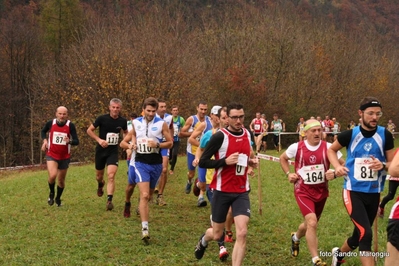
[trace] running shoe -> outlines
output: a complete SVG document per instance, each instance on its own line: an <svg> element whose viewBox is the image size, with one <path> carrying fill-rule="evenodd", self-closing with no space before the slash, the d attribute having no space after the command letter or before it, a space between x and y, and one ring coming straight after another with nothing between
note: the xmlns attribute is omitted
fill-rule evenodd
<svg viewBox="0 0 399 266"><path fill-rule="evenodd" d="M104 193L103 188L105 183L104 179L101 183L98 183L98 187L97 192L98 197L102 197Z"/></svg>
<svg viewBox="0 0 399 266"><path fill-rule="evenodd" d="M111 211L114 207L113 203L111 202L113 201L107 201L106 208L107 211Z"/></svg>
<svg viewBox="0 0 399 266"><path fill-rule="evenodd" d="M338 266L342 265L345 261L343 260L344 256L338 256L341 255L341 252L339 248L338 247L334 247L332 250L332 262L331 266Z"/></svg>
<svg viewBox="0 0 399 266"><path fill-rule="evenodd" d="M233 242L233 232L231 231L226 231L224 242L228 242L231 243Z"/></svg>
<svg viewBox="0 0 399 266"><path fill-rule="evenodd" d="M199 199L198 197L197 206L198 207L203 207L207 206L207 204L206 200L202 197L200 197Z"/></svg>
<svg viewBox="0 0 399 266"><path fill-rule="evenodd" d="M125 202L124 212L123 214L125 218L129 218L131 215L130 211L131 205L131 203L129 202Z"/></svg>
<svg viewBox="0 0 399 266"><path fill-rule="evenodd" d="M163 198L163 195L159 195L156 200L156 204L159 206L163 206L167 205L167 204Z"/></svg>
<svg viewBox="0 0 399 266"><path fill-rule="evenodd" d="M219 257L220 261L224 262L225 261L226 261L229 255L229 253L228 253L226 248L224 246L220 246Z"/></svg>
<svg viewBox="0 0 399 266"><path fill-rule="evenodd" d="M54 203L54 193L50 193L49 196L48 201L48 203L51 207Z"/></svg>
<svg viewBox="0 0 399 266"><path fill-rule="evenodd" d="M291 234L291 254L293 257L297 257L299 253L299 247L300 241L294 241L293 238L294 234L295 236L295 232L294 232L292 233Z"/></svg>
<svg viewBox="0 0 399 266"><path fill-rule="evenodd" d="M142 239L145 245L148 245L149 243L150 238L148 230L148 228L143 228L142 231Z"/></svg>
<svg viewBox="0 0 399 266"><path fill-rule="evenodd" d="M316 260L317 261L313 263L313 266L327 266L327 263L323 262L320 258Z"/></svg>
<svg viewBox="0 0 399 266"><path fill-rule="evenodd" d="M57 199L56 197L55 202L58 208L59 207L63 204L61 204L61 199Z"/></svg>
<svg viewBox="0 0 399 266"><path fill-rule="evenodd" d="M200 192L200 190L198 186L198 178L197 178L194 183L193 189L191 190L193 190L193 194L197 197L199 196Z"/></svg>
<svg viewBox="0 0 399 266"><path fill-rule="evenodd" d="M185 192L186 194L190 194L191 189L192 185L191 181L187 181L186 188L185 187Z"/></svg>
<svg viewBox="0 0 399 266"><path fill-rule="evenodd" d="M205 234L203 234L199 239L199 240L195 248L195 256L198 260L202 258L204 254L207 247L208 246L203 246L202 243L202 238L203 238Z"/></svg>

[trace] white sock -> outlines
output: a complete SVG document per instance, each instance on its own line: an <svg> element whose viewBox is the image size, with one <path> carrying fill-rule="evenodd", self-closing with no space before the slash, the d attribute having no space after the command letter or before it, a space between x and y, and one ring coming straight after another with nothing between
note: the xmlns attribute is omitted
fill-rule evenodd
<svg viewBox="0 0 399 266"><path fill-rule="evenodd" d="M201 244L205 247L209 244L207 243L209 242L205 241L205 236L203 236L201 240Z"/></svg>
<svg viewBox="0 0 399 266"><path fill-rule="evenodd" d="M147 229L148 231L148 221L143 221L142 224L142 229Z"/></svg>
<svg viewBox="0 0 399 266"><path fill-rule="evenodd" d="M297 238L296 233L292 236L293 241L297 242L301 241L299 240L301 239Z"/></svg>

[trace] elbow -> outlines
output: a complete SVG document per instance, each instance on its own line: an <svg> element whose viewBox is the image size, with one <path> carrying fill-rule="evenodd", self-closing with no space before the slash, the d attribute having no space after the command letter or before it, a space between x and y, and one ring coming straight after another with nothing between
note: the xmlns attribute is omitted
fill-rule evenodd
<svg viewBox="0 0 399 266"><path fill-rule="evenodd" d="M119 148L125 149L125 142L126 141L122 140L119 145L121 147Z"/></svg>
<svg viewBox="0 0 399 266"><path fill-rule="evenodd" d="M172 140L167 142L167 147L165 148L170 149L173 147L173 141Z"/></svg>

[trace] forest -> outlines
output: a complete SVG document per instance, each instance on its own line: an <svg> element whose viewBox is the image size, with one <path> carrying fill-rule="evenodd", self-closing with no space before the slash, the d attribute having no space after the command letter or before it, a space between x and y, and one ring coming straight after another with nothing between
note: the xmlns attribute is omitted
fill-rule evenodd
<svg viewBox="0 0 399 266"><path fill-rule="evenodd" d="M249 124L257 111L265 113L269 121L276 112L285 121L288 131L295 131L299 117L322 116L336 117L345 129L349 121L358 119L357 112L360 100L365 96L375 96L382 102L384 114L380 121L383 126L391 119L399 125L399 114L395 111L399 81L399 4L392 0L267 0L260 1L238 0L81 0L0 0L0 167L42 163L44 155L40 150L41 143L40 132L46 121L54 118L56 107L62 105L68 108L71 121L76 124L80 141L79 148L73 149L72 161L93 161L95 142L87 136L86 130L98 115L108 112L109 99L116 97L123 101L123 117L132 112L140 113L142 100L149 96L165 99L169 107L178 105L182 116L187 117L195 112L198 101L206 101L210 107L215 104L224 105L231 101L244 103L246 115L245 123Z"/></svg>

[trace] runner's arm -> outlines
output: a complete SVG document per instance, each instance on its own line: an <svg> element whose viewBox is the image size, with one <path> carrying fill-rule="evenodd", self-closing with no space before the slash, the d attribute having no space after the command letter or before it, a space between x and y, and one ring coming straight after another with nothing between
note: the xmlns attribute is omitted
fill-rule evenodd
<svg viewBox="0 0 399 266"><path fill-rule="evenodd" d="M224 138L224 134L223 133L219 131L214 134L210 139L208 144L205 149L200 159L199 163L199 167L204 168L219 168L226 165L226 158L221 158L217 160L211 159L213 155L215 155L221 146Z"/></svg>

